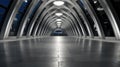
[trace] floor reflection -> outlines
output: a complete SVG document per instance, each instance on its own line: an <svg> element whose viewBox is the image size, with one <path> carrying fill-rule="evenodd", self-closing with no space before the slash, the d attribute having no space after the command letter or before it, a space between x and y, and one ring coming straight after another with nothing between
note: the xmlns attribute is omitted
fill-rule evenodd
<svg viewBox="0 0 120 67"><path fill-rule="evenodd" d="M120 67L120 43L105 42L93 40L77 38L73 37L48 37L44 38L35 39L27 40L23 40L19 41L9 42L0 43L0 67Z"/></svg>

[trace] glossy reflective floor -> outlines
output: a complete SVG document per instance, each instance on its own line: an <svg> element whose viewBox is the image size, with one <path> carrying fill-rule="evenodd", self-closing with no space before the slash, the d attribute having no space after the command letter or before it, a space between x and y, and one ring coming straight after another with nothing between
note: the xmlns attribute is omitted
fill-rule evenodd
<svg viewBox="0 0 120 67"><path fill-rule="evenodd" d="M120 43L105 42L92 40L86 39L77 38L73 37L47 37L45 38L34 39L28 40L23 40L19 41L9 42L0 43L0 67L120 67Z"/></svg>

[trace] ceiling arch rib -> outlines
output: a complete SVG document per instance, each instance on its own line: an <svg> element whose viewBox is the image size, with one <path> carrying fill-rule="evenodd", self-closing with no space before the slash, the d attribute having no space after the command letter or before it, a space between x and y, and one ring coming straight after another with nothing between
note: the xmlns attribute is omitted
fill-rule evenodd
<svg viewBox="0 0 120 67"><path fill-rule="evenodd" d="M47 14L47 16L48 16L48 15ZM45 20L46 20L46 19L45 18ZM36 26L35 25L35 27L36 27Z"/></svg>
<svg viewBox="0 0 120 67"><path fill-rule="evenodd" d="M52 19L53 19L53 18L52 17ZM47 23L47 25L48 25L48 24Z"/></svg>
<svg viewBox="0 0 120 67"><path fill-rule="evenodd" d="M57 23L54 20L49 23L49 26L54 25L52 27L56 25L54 23ZM71 28L71 33L76 35L74 31L76 30L73 30L73 27L70 26L70 25L72 25L72 24L69 24L69 26ZM63 26L63 29L66 29L65 27L66 27L66 25L68 25L66 20L65 20L66 23L63 23L64 26ZM45 32L43 31L43 32ZM43 34L45 34L43 33ZM54 22L53 22L54 21ZM64 22L64 21L63 21ZM68 23L69 23L69 22ZM47 29L46 29L47 30Z"/></svg>
<svg viewBox="0 0 120 67"><path fill-rule="evenodd" d="M51 14L47 12L43 12L45 13L42 13L41 18L40 16L36 24L34 29L33 30L33 35L32 33L33 36L37 35L37 32L40 25L43 20L44 22L44 19L47 19L50 15ZM54 11L53 11L52 14L56 12ZM46 18L46 16L47 16L47 17Z"/></svg>
<svg viewBox="0 0 120 67"><path fill-rule="evenodd" d="M67 11L64 11L64 10L61 11L62 13L66 14L69 18L72 18L75 22L74 23L78 25L77 27L79 27L80 24L80 27L81 27L82 31L85 35L84 36L86 36L85 30L84 30L83 25L80 23L79 17L76 16L77 14L74 13L73 15L75 16L75 18L71 15L72 11L70 9L66 8ZM63 9L63 8L62 9ZM64 9L65 9L65 8ZM70 11L70 12L69 12ZM73 11L74 12L74 11ZM77 20L76 19L77 19ZM76 20L76 21L75 21ZM78 23L78 24L77 23Z"/></svg>
<svg viewBox="0 0 120 67"><path fill-rule="evenodd" d="M44 22L42 23L48 23L46 22L42 21ZM49 19L51 20L50 17ZM43 26L45 25L40 25ZM53 17L55 16L51 16ZM69 15L69 14L68 13L68 15ZM52 19L53 19L54 18L52 18ZM45 20L46 20L46 19L45 18ZM74 20L74 19L73 18L73 20ZM76 26L75 25L75 27L76 27Z"/></svg>
<svg viewBox="0 0 120 67"><path fill-rule="evenodd" d="M50 11L49 14L51 14ZM70 11L69 9L68 11ZM36 25L35 27L37 27ZM48 15L47 14L47 16L48 16Z"/></svg>
<svg viewBox="0 0 120 67"><path fill-rule="evenodd" d="M67 16L63 16L64 18L70 22L72 22L70 23L74 25L74 27L77 27L75 24L76 21L74 19L72 20L73 19L68 17L70 16L65 17ZM50 20L49 18L48 22ZM52 19L53 19L53 18L52 17Z"/></svg>
<svg viewBox="0 0 120 67"><path fill-rule="evenodd" d="M74 14L73 14L76 18L79 22L80 21L78 16L77 15L76 13L75 15L75 11L71 8L67 8L69 7L64 6L64 10L65 8L70 11L72 10L72 14L74 11ZM64 1L70 5L71 5L76 8L75 6L77 5L75 5L70 1L66 0L62 0ZM51 0L47 2L45 6L50 5L49 4L54 2L54 0ZM54 9L52 6L51 10ZM48 10L50 9L45 9ZM46 8L47 7L45 7L45 8ZM78 8L77 7L77 9L78 9ZM48 12L48 11L47 10L47 12ZM44 13L45 13L45 12L44 11ZM80 27L81 27L81 26L80 25ZM83 27L82 26L82 28L83 28ZM89 28L88 27L88 29L89 29ZM85 33L84 32L84 34L85 34Z"/></svg>
<svg viewBox="0 0 120 67"><path fill-rule="evenodd" d="M50 23L50 25L47 25L51 27L52 25L52 27L56 25L54 24L57 22L53 21L55 22ZM47 32L48 28L49 27L45 28L45 32L44 30L42 34L45 34ZM65 23L61 23L65 26L67 25ZM62 29L66 29L64 28L62 27ZM63 20L63 22L64 22L64 21ZM72 33L73 33L73 32L72 31Z"/></svg>
<svg viewBox="0 0 120 67"><path fill-rule="evenodd" d="M46 4L47 0L44 0L39 8L38 8L31 21L27 32L27 36L30 36L31 33L34 25L41 12L43 12L45 8L43 6Z"/></svg>
<svg viewBox="0 0 120 67"><path fill-rule="evenodd" d="M71 34L68 34L72 36L74 32L73 31L69 31L65 28L63 29L68 31L65 32L69 33ZM48 32L49 32L51 31L47 29L50 29L47 27L43 34L46 34L47 36ZM70 29L70 28L69 27L69 29ZM72 30L72 29L71 28L71 30Z"/></svg>
<svg viewBox="0 0 120 67"><path fill-rule="evenodd" d="M72 28L74 27L73 24L70 23L71 21L67 21L65 18L62 18L65 21L66 25L70 26ZM54 24L56 21L52 20L49 22L50 24L47 25ZM63 27L65 29L65 27L68 27L64 25L65 27ZM75 30L73 30L74 32ZM54 22L53 22L54 21ZM69 24L69 25L68 24ZM70 25L71 25L71 26ZM71 29L72 30L72 29Z"/></svg>
<svg viewBox="0 0 120 67"><path fill-rule="evenodd" d="M29 17L32 13L32 12L34 9L36 5L36 3L37 5L39 1L37 0L33 1L33 0L32 1L28 7L28 8L25 13L23 17L25 17L21 19L20 25L17 33L17 37L22 37L25 27L28 21Z"/></svg>
<svg viewBox="0 0 120 67"><path fill-rule="evenodd" d="M41 22L43 18L42 18L46 13L47 12L49 11L44 10L46 11L41 15L40 19L40 23ZM39 22L36 27L35 25L36 28L38 28ZM49 12L49 15L46 16L50 16L51 13ZM55 13L54 10L53 13ZM51 10L52 10L52 9L51 8ZM45 16L45 18L46 18L46 17Z"/></svg>
<svg viewBox="0 0 120 67"><path fill-rule="evenodd" d="M96 14L96 13L91 5L88 0L81 0L81 2L86 6L84 7L88 9L87 10L93 20L95 25L96 25L97 31L98 34L100 38L104 38L105 36L104 32L99 19L97 15Z"/></svg>
<svg viewBox="0 0 120 67"><path fill-rule="evenodd" d="M89 24L89 23L85 23L88 30L90 36L93 36L93 33ZM70 8L66 8L69 9L70 12L72 10L72 12L76 12L73 10L72 7L70 11ZM50 9L53 9L55 6L51 7ZM49 11L49 9L46 10L47 13ZM65 5L64 8L65 8ZM77 8L78 9L78 8ZM48 11L47 10L48 10ZM86 20L86 19L85 19ZM86 22L86 21L85 22Z"/></svg>
<svg viewBox="0 0 120 67"><path fill-rule="evenodd" d="M45 25L49 25L49 20L46 19L46 20L43 21L43 22L46 22L47 24L45 24ZM52 18L53 19L55 16L53 18L52 17L47 19L51 19ZM68 20L66 21L73 22ZM44 25L41 25L41 26L44 26ZM75 26L73 26L73 29ZM44 27L41 27L41 28L44 28ZM73 25L72 23L71 25ZM45 26L46 28L47 26ZM76 29L74 30L75 31ZM64 18L66 18L64 17ZM66 19L65 20L66 20Z"/></svg>
<svg viewBox="0 0 120 67"><path fill-rule="evenodd" d="M88 21L84 13L80 7L79 7L77 3L76 5L76 0L72 1L72 2L69 0L62 0L70 4L71 5L70 7L68 8L72 8L71 7L71 6L74 7L76 9L77 9L78 12L82 17L85 22L85 24L88 30L90 37L93 37L94 35L92 31L92 29L89 23L88 22ZM53 1L55 0L49 0L51 1L46 4L48 4Z"/></svg>
<svg viewBox="0 0 120 67"><path fill-rule="evenodd" d="M74 25L70 23L70 21L65 21L65 23L63 22L62 28L65 29L68 27L71 29L72 33L74 33L76 36L77 34L78 36L77 30L76 28L76 32L74 26L72 26ZM53 20L55 22L51 23L50 24L50 25L54 25L56 22ZM78 35L80 36L82 35L80 34ZM52 22L52 21L51 20L51 22ZM69 23L69 26L68 24ZM68 26L67 27L67 25L68 25ZM75 31L75 32L74 32L74 31Z"/></svg>
<svg viewBox="0 0 120 67"><path fill-rule="evenodd" d="M40 9L45 9L43 7L39 7L39 8L36 13L34 18L33 19L31 25L30 23L28 34L30 34L29 31L31 32L31 28L32 30L34 23L35 25L35 20L37 19L38 15L39 14L43 11L41 10L40 12ZM47 3L47 0L44 0L44 4L43 2L44 5L46 1ZM41 4L41 6L42 6L42 5Z"/></svg>

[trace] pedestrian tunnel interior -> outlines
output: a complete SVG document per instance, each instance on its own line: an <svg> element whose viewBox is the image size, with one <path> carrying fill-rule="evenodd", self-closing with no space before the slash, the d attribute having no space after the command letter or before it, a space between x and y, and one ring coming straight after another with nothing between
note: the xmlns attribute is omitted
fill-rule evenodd
<svg viewBox="0 0 120 67"><path fill-rule="evenodd" d="M118 0L1 0L0 3L0 38L1 40L10 38L11 37L19 38L23 37L27 38L31 37L36 38L34 37L49 36L74 36L88 38L86 37L93 38L101 38L99 39L113 38L117 40L119 40L120 38L120 19L119 6L120 1Z"/></svg>
<svg viewBox="0 0 120 67"><path fill-rule="evenodd" d="M120 0L0 0L0 67L120 67Z"/></svg>

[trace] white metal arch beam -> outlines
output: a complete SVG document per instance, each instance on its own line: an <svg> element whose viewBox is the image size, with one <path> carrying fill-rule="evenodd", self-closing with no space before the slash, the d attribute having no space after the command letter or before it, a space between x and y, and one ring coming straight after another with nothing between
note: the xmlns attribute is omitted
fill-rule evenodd
<svg viewBox="0 0 120 67"><path fill-rule="evenodd" d="M49 20L48 21L52 19L54 18L49 18ZM76 22L74 19L73 17L71 21L74 20ZM53 16L51 17L55 17L57 16ZM40 25L43 26L45 25ZM66 14L68 15L70 14ZM45 23L44 21L43 23ZM78 26L74 26L76 27ZM70 17L71 16L69 16L69 17ZM46 19L45 18L45 20L46 20ZM42 26L42 28L43 28L43 27ZM77 29L78 29L79 28L77 28Z"/></svg>
<svg viewBox="0 0 120 67"><path fill-rule="evenodd" d="M80 21L79 19L78 23ZM49 16L48 14L47 16ZM70 10L69 9L69 11L70 11ZM50 12L50 14L51 14L51 13ZM35 25L35 27L36 27L36 26Z"/></svg>
<svg viewBox="0 0 120 67"><path fill-rule="evenodd" d="M42 17L41 19L41 16L39 21L41 22L42 19L46 13L47 12L49 12L45 10L45 12L41 15ZM34 27L37 27L33 30L35 30L34 33L35 31L34 35L35 34L39 25L39 22L37 22L37 26ZM50 11L50 10L49 9L49 11ZM51 14L51 13L50 12L50 14ZM45 18L46 18L46 17L45 16ZM29 34L29 36L30 36L30 35Z"/></svg>
<svg viewBox="0 0 120 67"><path fill-rule="evenodd" d="M47 31L50 31L48 30L49 28L48 28L48 25L47 28L45 29L45 31L43 31L43 34L46 34ZM55 21L49 24L50 27L52 27L53 25L55 25ZM65 30L66 29L64 26L68 25L67 23L63 23L63 25L65 25L61 28ZM72 32L71 32L73 34L74 33L71 27L71 30ZM70 34L69 32L68 34ZM63 21L64 22L64 21ZM69 25L70 26L70 25Z"/></svg>
<svg viewBox="0 0 120 67"><path fill-rule="evenodd" d="M52 15L51 14L51 13L47 15L46 16L44 20L48 19L46 18ZM39 23L41 23L42 19L40 19ZM34 27L37 27L37 29L39 24L36 24L38 25ZM52 14L54 13L53 11Z"/></svg>
<svg viewBox="0 0 120 67"><path fill-rule="evenodd" d="M89 23L87 19L82 10L83 9L80 9L82 13L80 13L78 14L83 16L82 17L87 28L88 32L90 36L91 37L95 36L93 34L93 32ZM65 9L71 12L72 13L74 13L72 14L78 18L76 19L80 21L80 20L78 16L73 9L74 8L69 7L71 8L69 8L65 6L62 7L59 7L60 10L61 9ZM58 7L54 6L50 8L48 10L48 7L44 13L48 12L49 11L53 9L58 9L59 8ZM49 13L50 13L51 12L49 12Z"/></svg>
<svg viewBox="0 0 120 67"><path fill-rule="evenodd" d="M46 21L43 21L43 22L46 22L47 24L44 25L40 25L45 27L41 27L41 28L47 27L47 26L45 26L45 25L50 25L48 23L50 19L50 18L48 18L49 20ZM66 21L65 22L69 20L67 20L65 19ZM69 22L72 22L72 21L69 21ZM72 26L73 24L71 24ZM75 27L74 25L73 27ZM64 18L63 19L64 19ZM76 30L76 29L75 29ZM40 32L40 31L39 32Z"/></svg>
<svg viewBox="0 0 120 67"><path fill-rule="evenodd" d="M49 21L46 27L49 25L51 28L53 23L54 24L56 21L53 20L53 21L50 21L50 22ZM70 24L70 22L68 22L65 19L66 25L68 25L68 23L69 23L70 25L69 26L71 27L71 29L74 27L71 27L72 26L72 24ZM75 30L71 30L73 34L78 35L78 33ZM43 33L44 31L41 31L41 35L45 33ZM70 26L71 25L71 26ZM64 28L65 29L65 28ZM74 31L75 31L75 32Z"/></svg>
<svg viewBox="0 0 120 67"><path fill-rule="evenodd" d="M32 22L29 27L28 29L28 33L26 33L30 35L32 31L33 27L35 23L36 18L37 20L38 15L41 11L39 10L40 8L38 10L40 12L38 12L36 16L35 14L35 17L32 21ZM45 6L49 4L47 4L45 5L44 3L44 7L47 7ZM49 2L50 4L50 1L46 2L48 3ZM68 2L66 0L64 1ZM43 8L41 8L41 9L45 9Z"/></svg>

